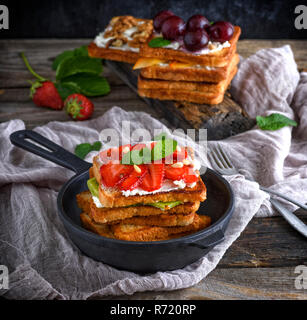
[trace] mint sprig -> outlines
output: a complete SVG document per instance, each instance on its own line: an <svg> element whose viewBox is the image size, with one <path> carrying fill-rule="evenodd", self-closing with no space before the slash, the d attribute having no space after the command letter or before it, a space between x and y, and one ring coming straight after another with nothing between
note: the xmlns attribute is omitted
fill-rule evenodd
<svg viewBox="0 0 307 320"><path fill-rule="evenodd" d="M172 42L169 40L165 39L162 37L155 37L157 38L153 38L148 44L149 47L155 48L164 47L170 44Z"/></svg>
<svg viewBox="0 0 307 320"><path fill-rule="evenodd" d="M84 159L87 155L89 153L92 151L98 151L101 149L102 145L103 144L99 141L97 141L92 144L88 143L82 143L76 146L74 151L77 156L82 159Z"/></svg>
<svg viewBox="0 0 307 320"><path fill-rule="evenodd" d="M58 55L53 62L52 68L56 71L56 80L55 85L62 99L64 100L71 94L76 93L80 93L88 97L105 95L110 92L110 88L109 84L105 78L101 76L103 68L101 59L91 58L88 54L87 46L82 46L73 50L65 51Z"/></svg>
<svg viewBox="0 0 307 320"><path fill-rule="evenodd" d="M273 113L270 115L265 117L261 116L256 116L256 120L258 127L262 130L269 130L273 131L277 130L286 126L297 126L297 122L281 114L277 113Z"/></svg>
<svg viewBox="0 0 307 320"><path fill-rule="evenodd" d="M153 161L157 161L162 159L172 154L176 149L177 145L177 141L170 139L165 139L165 138L157 141L155 145L152 150L146 147L140 150L133 150L123 155L121 162L123 164L128 164L132 165L137 164L135 165L150 163Z"/></svg>

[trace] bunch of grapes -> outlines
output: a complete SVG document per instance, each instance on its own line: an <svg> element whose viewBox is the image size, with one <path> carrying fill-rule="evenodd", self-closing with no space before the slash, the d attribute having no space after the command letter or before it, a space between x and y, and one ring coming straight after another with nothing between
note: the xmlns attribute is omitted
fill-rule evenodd
<svg viewBox="0 0 307 320"><path fill-rule="evenodd" d="M210 24L207 18L199 14L191 16L188 20L186 24L183 19L182 19L169 10L165 10L158 13L154 18L153 22L155 31L162 34L165 39L172 40L178 40L182 39L186 48L191 51L197 51L202 49L207 46L209 40L219 42L224 42L230 40L235 29L231 23L224 21L220 21Z"/></svg>

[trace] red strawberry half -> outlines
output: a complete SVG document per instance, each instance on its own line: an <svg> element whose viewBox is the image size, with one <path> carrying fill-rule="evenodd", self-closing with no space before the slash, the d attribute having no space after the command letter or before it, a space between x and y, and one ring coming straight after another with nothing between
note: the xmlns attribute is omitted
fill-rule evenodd
<svg viewBox="0 0 307 320"><path fill-rule="evenodd" d="M100 152L99 155L100 159L103 163L107 163L110 161L117 161L119 164L119 162L122 158L123 153L129 152L131 149L131 145L129 144L125 145L124 145L117 148L116 147L105 150Z"/></svg>
<svg viewBox="0 0 307 320"><path fill-rule="evenodd" d="M164 173L164 166L166 166L162 163L163 164L149 164L147 165L149 172L144 178L140 187L145 190L150 192L161 188L163 183Z"/></svg>
<svg viewBox="0 0 307 320"><path fill-rule="evenodd" d="M111 162L104 164L100 167L100 172L103 184L107 187L114 187L127 177L129 176L129 175L133 170L133 166L129 165L115 164Z"/></svg>
<svg viewBox="0 0 307 320"><path fill-rule="evenodd" d="M186 175L188 170L186 169L189 167L184 166L180 168L176 168L172 167L172 165L168 164L170 165L165 165L165 177L169 179L174 181L177 180L181 180Z"/></svg>
<svg viewBox="0 0 307 320"><path fill-rule="evenodd" d="M142 183L143 179L148 172L148 169L146 165L141 165L135 166L129 166L133 168L132 172L131 172L127 178L122 181L119 185L119 188L122 190L132 190L136 188Z"/></svg>

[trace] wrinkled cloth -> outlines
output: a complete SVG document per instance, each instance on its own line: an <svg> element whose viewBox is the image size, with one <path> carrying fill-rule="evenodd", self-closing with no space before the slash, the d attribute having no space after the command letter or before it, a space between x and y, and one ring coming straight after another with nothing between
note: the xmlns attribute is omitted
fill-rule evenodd
<svg viewBox="0 0 307 320"><path fill-rule="evenodd" d="M225 234L225 240L198 261L180 270L143 275L116 269L83 255L69 238L57 214L56 196L60 188L74 173L35 155L12 146L9 140L10 133L26 128L21 120L13 120L0 125L0 264L7 266L9 270L9 289L0 289L0 294L7 298L20 299L85 299L147 291L173 290L193 286L207 276L216 266L226 251L239 236L254 216L268 216L274 213L268 202L269 196L260 190L257 182L246 180L242 174L226 177L233 189L235 196L235 210ZM277 131L261 131L256 127L251 130L219 142L244 175L248 175L263 185L290 195L303 202L307 191L307 73L299 74L289 45L281 48L261 50L249 58L241 61L238 73L233 81L231 90L233 96L244 108L250 117L267 115L273 112L282 113L300 122L297 128L286 127ZM126 112L118 107L114 107L101 117L86 122L51 122L34 130L73 153L76 145L83 142L93 142L99 139L99 133L106 128L113 128L120 132L122 121L130 121L132 130L139 128L146 128L151 132L155 129L170 132L161 122L142 112ZM210 166L205 156L200 155L202 164ZM90 160L94 153L90 153L86 159ZM292 210L296 209L293 205L286 204Z"/></svg>

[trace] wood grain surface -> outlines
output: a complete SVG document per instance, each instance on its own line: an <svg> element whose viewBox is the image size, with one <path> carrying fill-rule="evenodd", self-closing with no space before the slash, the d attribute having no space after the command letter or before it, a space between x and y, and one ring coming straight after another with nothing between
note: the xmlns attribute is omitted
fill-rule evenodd
<svg viewBox="0 0 307 320"><path fill-rule="evenodd" d="M215 270L194 287L170 292L150 292L138 293L131 296L115 297L107 297L107 299L248 299L307 299L307 290L295 288L294 281L296 275L293 271L297 265L307 265L307 240L290 227L284 219L278 216L270 218L258 218L251 221L245 230L226 253ZM32 79L19 55L23 50L35 71L47 78L54 79L55 75L51 68L51 63L55 56L64 50L78 47L89 43L91 39L61 40L34 40L0 40L0 122L8 121L16 118L24 121L27 128L32 128L54 120L61 121L71 120L64 112L36 107L29 98L29 87L27 80ZM111 86L111 94L93 99L95 106L94 117L98 117L115 105L119 106L127 110L144 111L159 119L159 114L142 100L113 73L105 66L104 73ZM238 42L238 53L245 58L263 48L278 47L289 44L293 51L299 69L307 69L307 41L295 40L243 40ZM304 211L297 214L303 221L307 222L307 216Z"/></svg>

